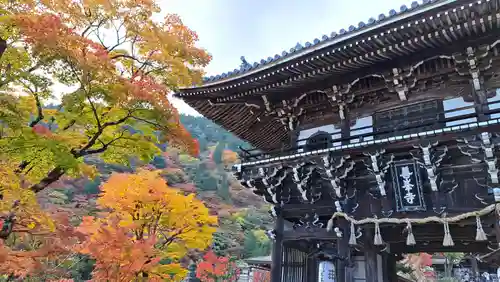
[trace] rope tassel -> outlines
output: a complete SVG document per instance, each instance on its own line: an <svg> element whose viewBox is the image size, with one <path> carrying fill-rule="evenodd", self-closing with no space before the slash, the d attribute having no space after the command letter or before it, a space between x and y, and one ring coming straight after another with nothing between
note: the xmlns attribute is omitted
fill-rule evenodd
<svg viewBox="0 0 500 282"><path fill-rule="evenodd" d="M416 243L413 232L412 231L412 226L410 221L407 221L407 229L408 233L407 237L406 244L410 246L412 245L416 245Z"/></svg>
<svg viewBox="0 0 500 282"><path fill-rule="evenodd" d="M449 229L449 225L448 221L445 221L444 224L444 233L443 246L454 246L454 243Z"/></svg>
<svg viewBox="0 0 500 282"><path fill-rule="evenodd" d="M326 228L329 233L333 228L334 222L333 224L333 219L330 219L327 224L327 228Z"/></svg>
<svg viewBox="0 0 500 282"><path fill-rule="evenodd" d="M487 239L487 237L483 229L481 221L480 216L476 216L476 223L477 227L476 232L476 241L486 241Z"/></svg>
<svg viewBox="0 0 500 282"><path fill-rule="evenodd" d="M374 241L374 245L383 245L383 241L381 236L379 223L377 220L375 223L375 230Z"/></svg>
<svg viewBox="0 0 500 282"><path fill-rule="evenodd" d="M350 235L348 244L351 245L357 245L357 241L355 231L355 226L353 222L351 220L350 227Z"/></svg>

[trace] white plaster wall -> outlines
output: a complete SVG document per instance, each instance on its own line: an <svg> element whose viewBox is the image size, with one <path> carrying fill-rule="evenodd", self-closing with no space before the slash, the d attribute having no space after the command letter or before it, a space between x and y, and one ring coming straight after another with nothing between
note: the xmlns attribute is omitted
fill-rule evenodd
<svg viewBox="0 0 500 282"><path fill-rule="evenodd" d="M500 89L497 89L496 91L496 95L493 97L486 100L489 102L496 102L495 104L491 104L489 105L489 109L499 109L500 107ZM492 114L491 116L492 120L494 118L500 118L500 113L496 114Z"/></svg>
<svg viewBox="0 0 500 282"><path fill-rule="evenodd" d="M465 102L462 96L456 98L448 99L443 101L443 109L446 111L464 107L468 106L472 106L475 104L472 102ZM466 109L448 112L449 113L445 113L445 118L457 117L462 115L471 114L475 112L474 108ZM465 119L458 120L446 123L446 126L453 126L468 123L475 122L478 120L475 118L467 118Z"/></svg>
<svg viewBox="0 0 500 282"><path fill-rule="evenodd" d="M357 119L354 125L350 127L350 136L353 137L363 134L372 133L373 131L373 120L372 116L368 116L361 118ZM358 138L350 140L350 144L355 143L362 141ZM367 141L373 140L373 136L367 136L362 140ZM364 127L368 127L369 128L364 128Z"/></svg>

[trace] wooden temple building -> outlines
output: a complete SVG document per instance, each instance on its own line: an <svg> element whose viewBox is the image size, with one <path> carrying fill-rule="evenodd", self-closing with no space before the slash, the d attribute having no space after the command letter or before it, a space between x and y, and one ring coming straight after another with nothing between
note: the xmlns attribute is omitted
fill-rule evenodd
<svg viewBox="0 0 500 282"><path fill-rule="evenodd" d="M272 282L353 281L397 281L396 263L405 253L464 252L498 263L500 231L496 202L500 200L499 172L500 114L500 38L500 0L423 0L324 36L254 63L249 63L242 57L242 65L235 70L205 79L202 85L180 89L175 95L206 117L248 142L255 148L240 150L241 163L234 167L235 174L243 184L270 204L276 227L268 233L274 240L272 259ZM329 275L320 277L319 266L329 267Z"/></svg>

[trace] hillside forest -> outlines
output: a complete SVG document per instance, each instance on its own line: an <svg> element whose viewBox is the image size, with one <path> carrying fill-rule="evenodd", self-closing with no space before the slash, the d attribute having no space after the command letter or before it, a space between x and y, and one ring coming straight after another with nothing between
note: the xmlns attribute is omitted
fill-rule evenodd
<svg viewBox="0 0 500 282"><path fill-rule="evenodd" d="M167 96L179 88L199 84L212 55L198 45L198 37L177 15L167 13L153 0L0 0L0 281L182 281L196 265L196 275L204 282L235 281L240 271L241 259L270 254L270 242L265 233L270 219L263 201L238 184L230 173L230 167L239 160L235 150L243 142L204 118L180 115Z"/></svg>

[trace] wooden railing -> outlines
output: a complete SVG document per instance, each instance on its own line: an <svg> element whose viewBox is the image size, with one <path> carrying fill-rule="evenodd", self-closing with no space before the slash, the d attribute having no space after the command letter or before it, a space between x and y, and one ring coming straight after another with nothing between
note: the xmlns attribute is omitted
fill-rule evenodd
<svg viewBox="0 0 500 282"><path fill-rule="evenodd" d="M500 117L500 99L499 101L489 102L482 104L478 104L434 112L428 115L412 117L407 119L410 123L415 120L428 118L428 117L441 115L441 118L432 121L421 123L417 126L410 126L392 130L373 132L374 128L372 125L352 129L351 131L373 130L370 132L364 133L353 136L341 137L334 137L340 135L340 131L329 134L330 142L316 143L315 148L319 145L324 148L328 148L338 144L351 144L361 142L365 140L375 140L388 137L387 135L394 136L405 134L410 130L413 134L420 131L426 131L430 127L435 130L458 125L463 124L469 119L474 118L478 121L482 121L490 119L491 115L496 114ZM263 152L257 149L244 150L242 147L239 153L243 163L293 154L300 152L304 152L308 151L308 145L298 145L285 149L275 149ZM473 109L474 113L459 114L459 112ZM305 142L309 139L307 138L297 140L297 143ZM453 116L445 117L450 114L454 114ZM479 113L476 109L480 109Z"/></svg>

